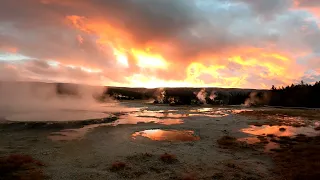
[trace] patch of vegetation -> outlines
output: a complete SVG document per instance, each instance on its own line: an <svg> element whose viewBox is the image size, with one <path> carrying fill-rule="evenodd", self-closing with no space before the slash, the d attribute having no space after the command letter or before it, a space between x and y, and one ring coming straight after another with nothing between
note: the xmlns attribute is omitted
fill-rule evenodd
<svg viewBox="0 0 320 180"><path fill-rule="evenodd" d="M193 173L184 173L186 174L182 174L181 177L177 178L180 180L197 180L198 179L196 175Z"/></svg>
<svg viewBox="0 0 320 180"><path fill-rule="evenodd" d="M272 138L276 136L273 134L267 134L267 138L268 137Z"/></svg>
<svg viewBox="0 0 320 180"><path fill-rule="evenodd" d="M224 174L220 172L219 173L215 173L212 177L212 179L217 180L215 179L219 180L217 179L223 179L224 178Z"/></svg>
<svg viewBox="0 0 320 180"><path fill-rule="evenodd" d="M253 180L257 180L264 179L262 174L257 173L257 172L252 164L247 164L240 161L233 160L229 160L225 162L223 162L224 166L222 172L224 173L217 173L212 176L212 179L229 179Z"/></svg>
<svg viewBox="0 0 320 180"><path fill-rule="evenodd" d="M41 169L44 165L42 162L34 159L31 156L27 155L15 154L14 154L4 157L0 157L0 179L7 180L15 180L19 179L28 180L41 180L45 179L45 176Z"/></svg>
<svg viewBox="0 0 320 180"><path fill-rule="evenodd" d="M165 163L171 164L177 162L178 161L175 155L166 153L165 153L160 156L160 160Z"/></svg>
<svg viewBox="0 0 320 180"><path fill-rule="evenodd" d="M148 153L138 153L140 154L136 154L132 156L127 157L126 159L130 161L143 162L151 160L151 158L155 155Z"/></svg>
<svg viewBox="0 0 320 180"><path fill-rule="evenodd" d="M225 136L221 137L221 138L217 140L217 142L220 146L225 147L236 146L238 145L237 140L235 137L228 136Z"/></svg>
<svg viewBox="0 0 320 180"><path fill-rule="evenodd" d="M114 172L124 170L127 166L128 165L124 162L121 162L117 161L113 163L112 164L110 168L110 170Z"/></svg>
<svg viewBox="0 0 320 180"><path fill-rule="evenodd" d="M169 175L173 177L174 176L178 178L177 174L174 169L179 168L179 170L184 167L180 164L175 162L179 162L175 156L175 155L170 154L166 153L161 155L156 155L148 153L139 153L129 156L127 156L124 161L118 161L112 164L110 168L108 169L112 172L117 173L118 176L122 178L135 179L140 178L146 174L151 173L153 173L160 177ZM184 169L181 170L186 172Z"/></svg>
<svg viewBox="0 0 320 180"><path fill-rule="evenodd" d="M283 179L295 180L302 179L314 180L319 179L320 175L320 171L317 170L320 169L320 137L307 138L304 136L299 136L290 140L295 141L299 140L298 143L288 146L282 148L275 153L273 158L275 162L276 166L275 171ZM307 141L302 141L301 137L302 138Z"/></svg>

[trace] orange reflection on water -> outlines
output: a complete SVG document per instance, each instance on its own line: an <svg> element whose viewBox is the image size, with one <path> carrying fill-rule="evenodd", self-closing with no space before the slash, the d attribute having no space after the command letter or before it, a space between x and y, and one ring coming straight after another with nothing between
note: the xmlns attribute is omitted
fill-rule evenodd
<svg viewBox="0 0 320 180"><path fill-rule="evenodd" d="M56 122L75 121L83 121L93 119L100 119L107 118L112 114L108 114L100 112L81 111L69 110L53 110L49 111L46 111L18 113L15 114L10 116L7 116L6 119L10 121L29 122Z"/></svg>
<svg viewBox="0 0 320 180"><path fill-rule="evenodd" d="M182 131L174 130L167 130L153 129L151 130L146 130L134 133L133 135L132 133L132 138L135 139L139 136L145 137L155 141L195 141L200 140L200 137L194 135L194 131L180 130Z"/></svg>
<svg viewBox="0 0 320 180"><path fill-rule="evenodd" d="M235 109L230 111L234 114L238 114L244 112L246 112L250 111L250 112L254 110L248 109Z"/></svg>
<svg viewBox="0 0 320 180"><path fill-rule="evenodd" d="M180 118L187 117L187 115L185 114L178 114L165 111L167 112L160 111L162 112L158 111L142 111L144 112L139 112L135 113L135 116L140 117L146 117L163 118Z"/></svg>
<svg viewBox="0 0 320 180"><path fill-rule="evenodd" d="M126 115L121 117L113 123L113 125L128 124L148 123L154 123L158 124L169 125L181 124L184 122L180 119L171 119L173 118L166 119L162 119L150 117L139 117L130 115Z"/></svg>
<svg viewBox="0 0 320 180"><path fill-rule="evenodd" d="M256 137L246 137L244 138L239 138L238 141L247 142L249 144L253 144L258 143L261 141Z"/></svg>
<svg viewBox="0 0 320 180"><path fill-rule="evenodd" d="M228 110L225 108L198 108L200 109L196 109L190 110L190 114L187 116L203 116L215 118L224 117L229 115Z"/></svg>
<svg viewBox="0 0 320 180"><path fill-rule="evenodd" d="M248 134L257 135L269 134L273 134L277 136L293 136L299 134L303 134L311 136L313 135L317 135L317 132L311 127L301 127L283 126L274 126L264 125L260 127L254 126L250 126L249 128L241 129L241 131ZM285 131L280 131L279 129L281 128L285 128Z"/></svg>

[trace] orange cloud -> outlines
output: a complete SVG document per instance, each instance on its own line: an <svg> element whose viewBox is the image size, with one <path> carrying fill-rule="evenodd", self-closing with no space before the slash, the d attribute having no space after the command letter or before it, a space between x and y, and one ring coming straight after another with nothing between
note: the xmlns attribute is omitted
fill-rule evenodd
<svg viewBox="0 0 320 180"><path fill-rule="evenodd" d="M0 45L0 51L11 53L17 53L18 52L18 48L9 46L3 46L1 47Z"/></svg>
<svg viewBox="0 0 320 180"><path fill-rule="evenodd" d="M125 77L126 81L122 83L129 86L144 86L148 87L163 86L208 86L231 87L247 87L252 86L253 82L248 82L248 77L253 75L257 78L270 79L280 79L283 84L290 83L303 75L303 71L299 66L294 63L295 59L287 53L274 51L271 49L266 49L251 47L244 47L229 49L220 54L216 53L205 52L197 56L192 56L187 59L181 59L181 57L169 56L168 53L163 53L167 56L162 56L161 48L157 48L157 42L149 42L149 44L153 44L152 48L155 53L151 51L148 46L143 47L139 44L135 42L133 36L128 32L122 30L108 23L104 20L92 19L76 16L68 16L67 19L71 22L74 27L83 32L98 36L96 43L102 48L112 48L114 56L114 61L119 63L126 67L133 65L142 69L132 71L132 74ZM241 75L221 74L220 71L228 70L230 62L240 67ZM143 69L151 69L155 71L166 71L173 79L168 78L162 79L162 75L149 71L145 72ZM181 71L184 77L174 80L174 77L177 71ZM253 84L256 87L267 87L267 84L257 82ZM206 82L200 78L205 75L213 82ZM176 47L174 41L171 45L171 49L184 48L182 47ZM129 62L130 56L134 61ZM178 63L181 67L177 67Z"/></svg>
<svg viewBox="0 0 320 180"><path fill-rule="evenodd" d="M71 75L78 74L87 78L86 82L90 81L105 85L154 87L163 86L202 86L268 88L273 84L277 86L289 84L302 79L305 71L311 68L307 62L297 62L301 59L305 60L317 50L317 43L318 32L311 24L305 23L306 17L298 13L288 12L292 4L278 1L257 1L237 0L242 3L232 3L231 11L211 10L219 6L206 6L207 2L178 0L172 1L114 1L106 2L98 0L28 0L22 1L12 0L5 0L4 8L0 8L0 22L4 21L1 28L7 31L3 36L0 32L0 39L10 47L17 47L16 50L5 49L5 51L18 51L22 54L36 59L57 61L65 77L49 76L42 76L43 78L65 80L75 80ZM300 0L294 5L299 8L306 8L315 14L319 12L316 6L308 6ZM28 75L41 78L41 73L45 74L46 70L36 67ZM256 14L269 17L256 24ZM4 10L13 8L19 8L18 14ZM308 30L301 30L303 25L308 26ZM284 14L281 18L273 14ZM280 6L273 11L269 8ZM211 3L222 3L217 0ZM57 73L58 69L50 68ZM85 78L77 78L84 81Z"/></svg>

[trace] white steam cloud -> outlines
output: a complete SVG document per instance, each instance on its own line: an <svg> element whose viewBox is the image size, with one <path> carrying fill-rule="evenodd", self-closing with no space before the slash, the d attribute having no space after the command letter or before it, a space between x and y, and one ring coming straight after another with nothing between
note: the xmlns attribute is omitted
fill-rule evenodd
<svg viewBox="0 0 320 180"><path fill-rule="evenodd" d="M204 103L205 104L206 104L206 100L207 94L206 89L201 89L196 95L196 96L200 102Z"/></svg>
<svg viewBox="0 0 320 180"><path fill-rule="evenodd" d="M217 96L215 91L212 91L209 97L213 102Z"/></svg>
<svg viewBox="0 0 320 180"><path fill-rule="evenodd" d="M117 102L108 98L105 99L104 104L98 101L98 97L104 98L105 87L99 87L75 85L62 84L61 89L59 89L57 84L16 82L0 82L0 117L22 113L45 112L57 112L57 117L62 110L73 110L97 112L109 113L133 111L131 110L133 109L120 106ZM64 91L61 93L56 93L60 90Z"/></svg>
<svg viewBox="0 0 320 180"><path fill-rule="evenodd" d="M164 103L164 102L166 95L166 90L165 92L164 88L158 88L154 94L154 96L157 102L160 103Z"/></svg>

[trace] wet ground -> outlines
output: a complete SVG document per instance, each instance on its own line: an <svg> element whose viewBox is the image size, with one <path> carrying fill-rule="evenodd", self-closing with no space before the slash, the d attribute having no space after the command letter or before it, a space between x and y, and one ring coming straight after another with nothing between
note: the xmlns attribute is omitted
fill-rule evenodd
<svg viewBox="0 0 320 180"><path fill-rule="evenodd" d="M239 106L222 107L202 106L174 106L156 105L135 101L115 104L116 107L107 107L92 111L76 110L63 110L46 112L0 113L1 120L0 131L0 157L12 154L27 154L44 163L43 172L50 179L171 179L222 179L275 179L278 175L273 172L274 162L270 154L275 153L274 149L279 149L285 137L293 138L298 137L317 137L320 132L316 129L320 126L317 111L305 112L305 114L314 114L311 118L302 113L290 115L287 111L280 112L270 108L247 108ZM222 146L217 143L222 137L228 137L237 143L223 143L234 147ZM170 154L170 158L175 157L176 161L162 161L164 153ZM111 168L116 163L118 169Z"/></svg>

